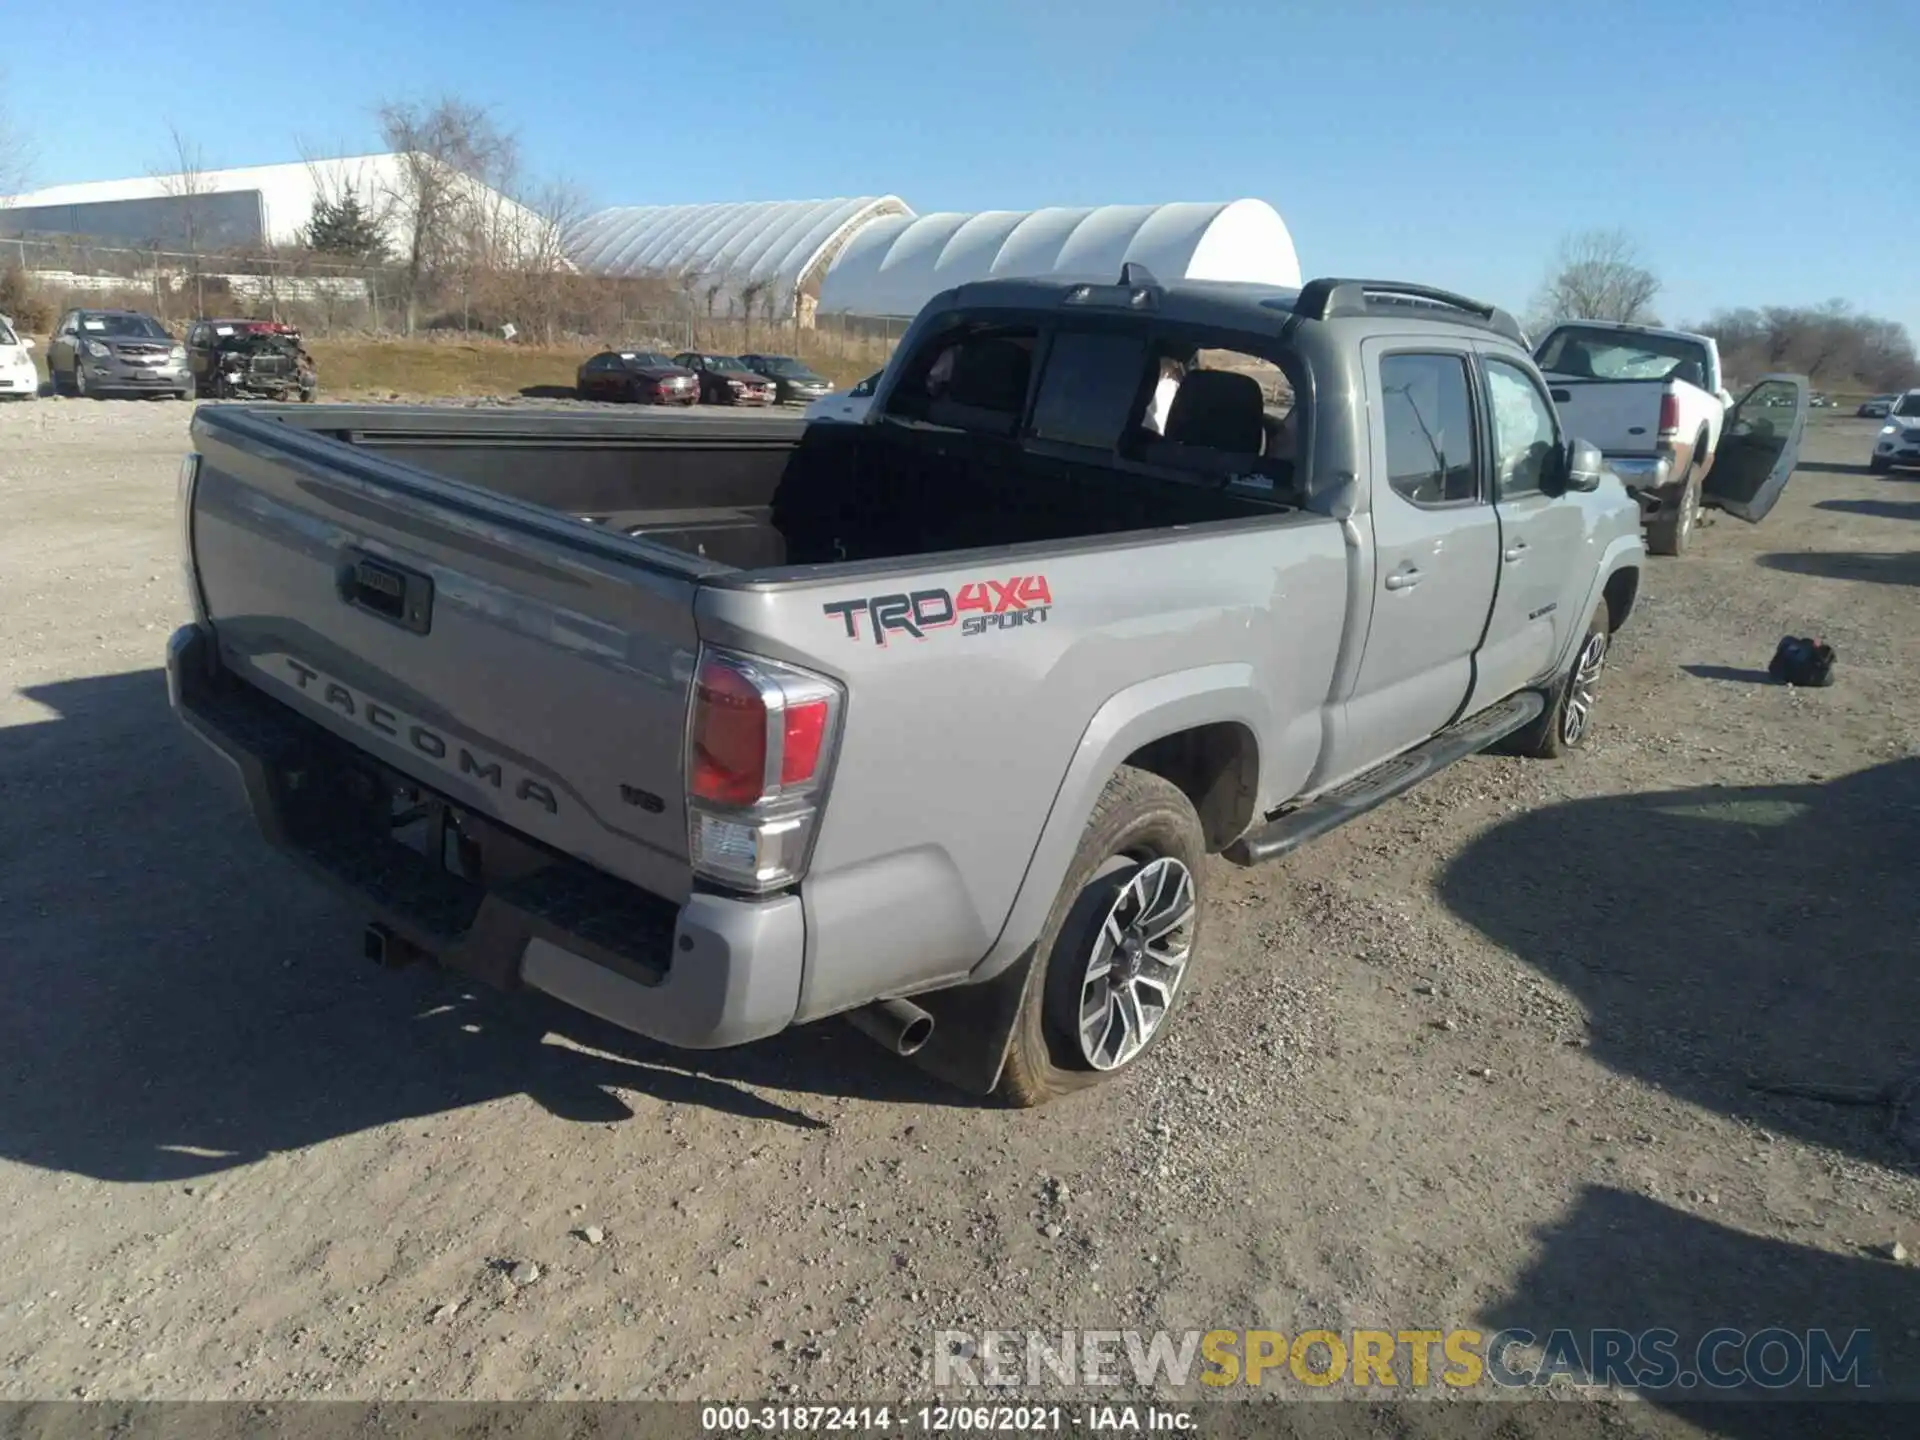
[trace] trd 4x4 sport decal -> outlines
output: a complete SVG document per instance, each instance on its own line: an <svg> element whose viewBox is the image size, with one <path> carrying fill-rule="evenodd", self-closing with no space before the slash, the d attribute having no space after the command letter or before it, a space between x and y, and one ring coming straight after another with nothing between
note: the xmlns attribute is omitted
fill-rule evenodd
<svg viewBox="0 0 1920 1440"><path fill-rule="evenodd" d="M1051 593L1044 575L966 583L955 593L941 587L837 601L823 605L824 614L841 619L848 639L862 639L862 616L869 618L868 632L875 644L886 646L891 631L924 641L930 632L959 625L961 635L972 636L1045 622L1052 604Z"/></svg>

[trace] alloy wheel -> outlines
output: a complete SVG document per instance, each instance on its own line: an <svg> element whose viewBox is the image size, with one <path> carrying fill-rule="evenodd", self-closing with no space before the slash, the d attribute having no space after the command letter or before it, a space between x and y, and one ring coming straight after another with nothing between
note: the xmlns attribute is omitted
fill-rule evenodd
<svg viewBox="0 0 1920 1440"><path fill-rule="evenodd" d="M1137 868L1110 902L1099 928L1080 981L1076 1033L1082 1058L1097 1071L1117 1070L1139 1055L1155 1035L1171 1009L1188 966L1197 911L1194 878L1181 860L1163 856Z"/></svg>
<svg viewBox="0 0 1920 1440"><path fill-rule="evenodd" d="M1562 723L1562 740L1568 746L1577 745L1587 732L1596 698L1597 683L1604 665L1609 637L1603 632L1589 635L1580 653L1572 675Z"/></svg>

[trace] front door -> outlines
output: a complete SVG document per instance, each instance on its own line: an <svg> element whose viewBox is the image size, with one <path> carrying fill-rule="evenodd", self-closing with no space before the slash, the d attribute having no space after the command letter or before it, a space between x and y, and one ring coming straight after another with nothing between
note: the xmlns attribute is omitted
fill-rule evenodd
<svg viewBox="0 0 1920 1440"><path fill-rule="evenodd" d="M1588 574L1580 506L1546 491L1560 438L1555 408L1532 374L1510 360L1487 354L1483 360L1493 457L1495 505L1500 531L1500 563L1492 612L1477 663L1472 711L1496 702L1549 676L1569 637L1569 626L1584 626L1586 617L1567 613L1585 597L1568 593L1574 581L1583 585Z"/></svg>
<svg viewBox="0 0 1920 1440"><path fill-rule="evenodd" d="M1487 622L1499 560L1499 531L1485 483L1485 441L1477 421L1471 356L1461 350L1382 338L1363 344L1372 434L1371 516L1375 556L1371 621L1338 748L1320 779L1331 780L1418 743L1449 723L1468 699L1476 650Z"/></svg>
<svg viewBox="0 0 1920 1440"><path fill-rule="evenodd" d="M1706 502L1750 522L1762 521L1778 501L1797 463L1809 407L1810 387L1805 376L1776 374L1764 376L1727 414L1713 467L1703 487Z"/></svg>

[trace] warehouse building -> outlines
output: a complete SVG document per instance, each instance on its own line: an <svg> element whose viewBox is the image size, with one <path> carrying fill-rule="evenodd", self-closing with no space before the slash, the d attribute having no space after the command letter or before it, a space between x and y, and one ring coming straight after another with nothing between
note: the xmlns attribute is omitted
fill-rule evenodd
<svg viewBox="0 0 1920 1440"><path fill-rule="evenodd" d="M384 153L312 161L63 185L18 195L0 210L0 237L80 236L101 244L160 250L192 249L203 253L299 245L319 201L336 201L352 193L368 215L379 218L394 252L406 251L410 189L403 155ZM459 180L473 202L527 225L538 225L537 217L495 191L464 176Z"/></svg>

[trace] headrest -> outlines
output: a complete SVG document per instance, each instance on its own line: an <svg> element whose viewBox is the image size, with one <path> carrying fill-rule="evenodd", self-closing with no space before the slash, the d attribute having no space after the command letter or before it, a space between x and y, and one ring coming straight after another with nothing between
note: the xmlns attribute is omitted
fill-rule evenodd
<svg viewBox="0 0 1920 1440"><path fill-rule="evenodd" d="M1030 366L1030 353L1026 348L1010 340L997 338L971 342L962 346L956 357L945 399L953 404L1018 414L1024 406Z"/></svg>
<svg viewBox="0 0 1920 1440"><path fill-rule="evenodd" d="M1171 405L1164 433L1165 440L1238 454L1259 455L1262 451L1265 428L1264 395L1259 381L1252 376L1234 371L1199 370L1188 373L1182 380Z"/></svg>

